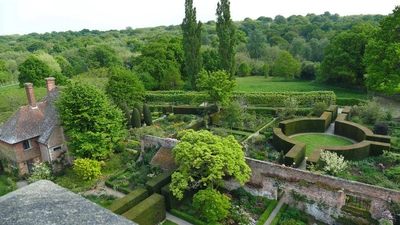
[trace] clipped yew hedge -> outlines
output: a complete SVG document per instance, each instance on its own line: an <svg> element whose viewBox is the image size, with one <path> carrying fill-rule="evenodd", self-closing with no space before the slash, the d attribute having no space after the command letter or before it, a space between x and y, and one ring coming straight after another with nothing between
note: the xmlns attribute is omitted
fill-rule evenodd
<svg viewBox="0 0 400 225"><path fill-rule="evenodd" d="M290 138L285 135L280 128L274 128L273 133L273 144L275 148L279 151L283 151L285 155L284 160L285 165L289 166L293 165L293 162L296 162L295 167L301 166L300 165L303 160L304 160L306 151L306 145L303 143Z"/></svg>
<svg viewBox="0 0 400 225"><path fill-rule="evenodd" d="M135 206L148 197L148 192L146 189L142 188L138 188L133 191L124 197L117 200L112 204L108 207L109 210L115 213L120 215L124 213L130 209Z"/></svg>
<svg viewBox="0 0 400 225"><path fill-rule="evenodd" d="M324 110L327 112L331 112L332 113L332 117L330 123L334 122L336 120L338 113L338 109L339 109L338 105L331 105L327 108L329 109Z"/></svg>
<svg viewBox="0 0 400 225"><path fill-rule="evenodd" d="M336 104L342 106L350 106L363 104L367 103L367 100L365 100L357 98L336 98Z"/></svg>
<svg viewBox="0 0 400 225"><path fill-rule="evenodd" d="M312 132L321 132L321 133L325 132L326 128L326 120L322 118L295 118L297 119L286 120L279 123L279 127L281 128L283 133L288 136L299 133Z"/></svg>
<svg viewBox="0 0 400 225"><path fill-rule="evenodd" d="M174 168L172 169L170 169L158 175L152 179L146 182L146 189L148 190L149 194L150 195L154 193L156 193L161 194L161 190L163 187L171 182L171 176L175 171L176 169Z"/></svg>
<svg viewBox="0 0 400 225"><path fill-rule="evenodd" d="M290 166L294 163L296 168L299 167L305 158L306 150L306 144L302 143L297 143L299 144L294 145L287 153L284 158L284 161L285 165Z"/></svg>
<svg viewBox="0 0 400 225"><path fill-rule="evenodd" d="M335 123L334 133L337 135L343 136L349 138L358 142L360 142L367 139L367 136L373 136L373 132L369 129L359 124L347 121L342 121L336 120Z"/></svg>
<svg viewBox="0 0 400 225"><path fill-rule="evenodd" d="M203 113L205 111L206 107L197 107L179 106L174 106L173 109L173 113L176 114L188 114L199 115Z"/></svg>
<svg viewBox="0 0 400 225"><path fill-rule="evenodd" d="M143 225L152 225L157 224L165 220L166 216L165 202L164 197L160 195L155 193L129 210L122 214L122 216L138 224Z"/></svg>
<svg viewBox="0 0 400 225"><path fill-rule="evenodd" d="M172 193L172 192L169 187L169 184L166 184L161 190L161 195L163 195L165 199L166 206L166 210L169 212L173 209L178 207L180 202Z"/></svg>
<svg viewBox="0 0 400 225"><path fill-rule="evenodd" d="M263 105L271 107L284 107L284 101L289 98L293 98L296 99L297 104L301 106L310 106L317 102L326 102L328 105L335 104L336 100L336 95L331 91L317 91L313 92L265 92L259 93L237 92L233 92L233 99L239 99L244 100L247 104L256 105ZM200 104L206 100L206 95L201 92L168 91L147 91L145 97L146 102L166 103L189 104Z"/></svg>
<svg viewBox="0 0 400 225"><path fill-rule="evenodd" d="M269 204L267 208L264 212L260 217L256 224L257 225L263 225L267 220L271 214L273 210L274 210L278 203L278 201L276 200L272 200L270 204Z"/></svg>
<svg viewBox="0 0 400 225"><path fill-rule="evenodd" d="M283 151L285 155L295 144L302 143L295 140L290 138L284 134L280 128L274 128L273 131L273 145L277 151Z"/></svg>

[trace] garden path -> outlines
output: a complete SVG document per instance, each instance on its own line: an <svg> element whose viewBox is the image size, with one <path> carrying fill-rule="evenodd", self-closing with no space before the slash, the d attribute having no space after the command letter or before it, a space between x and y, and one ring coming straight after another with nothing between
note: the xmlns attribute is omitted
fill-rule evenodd
<svg viewBox="0 0 400 225"><path fill-rule="evenodd" d="M284 202L285 196L282 196L275 208L270 215L267 220L264 224L265 225L270 225L272 221L276 216Z"/></svg>
<svg viewBox="0 0 400 225"><path fill-rule="evenodd" d="M258 135L260 130L261 130L273 123L277 118L274 118L274 119L264 126L262 127L254 133L248 136L242 143L243 144L245 143L255 135Z"/></svg>

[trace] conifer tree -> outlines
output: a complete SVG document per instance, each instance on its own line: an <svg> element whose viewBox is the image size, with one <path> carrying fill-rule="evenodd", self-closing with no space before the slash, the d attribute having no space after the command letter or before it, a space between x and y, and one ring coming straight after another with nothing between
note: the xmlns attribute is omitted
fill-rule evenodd
<svg viewBox="0 0 400 225"><path fill-rule="evenodd" d="M152 117L151 112L147 105L145 104L143 104L143 111L144 121L148 127L149 126L152 125Z"/></svg>
<svg viewBox="0 0 400 225"><path fill-rule="evenodd" d="M220 69L225 71L229 74L229 78L233 79L235 72L235 65L236 43L236 27L233 23L230 13L230 4L229 0L221 0L217 5L216 15L217 15L216 29L217 35L219 40L218 51L220 58Z"/></svg>
<svg viewBox="0 0 400 225"><path fill-rule="evenodd" d="M184 55L185 69L186 74L188 78L188 83L191 89L196 89L196 77L201 68L201 55L200 51L202 38L201 34L202 24L199 20L199 22L196 21L196 8L193 7L193 0L186 0L185 3L185 18L184 18L181 26L183 34L183 38L182 42Z"/></svg>
<svg viewBox="0 0 400 225"><path fill-rule="evenodd" d="M134 108L133 109L132 113L131 122L132 128L140 128L141 126L141 119L138 109Z"/></svg>

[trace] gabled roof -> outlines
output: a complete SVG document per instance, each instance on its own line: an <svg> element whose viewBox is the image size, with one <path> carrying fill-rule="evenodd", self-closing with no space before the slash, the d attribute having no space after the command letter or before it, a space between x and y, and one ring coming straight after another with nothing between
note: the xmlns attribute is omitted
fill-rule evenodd
<svg viewBox="0 0 400 225"><path fill-rule="evenodd" d="M48 93L41 101L37 103L37 108L33 108L29 105L23 106L18 109L0 128L0 140L9 144L13 144L29 139L40 136L39 141L41 143L46 143L51 134L51 132L55 125L57 125L59 120L57 115L55 106L53 105L54 99L58 98L59 92L58 94L59 87L56 87Z"/></svg>

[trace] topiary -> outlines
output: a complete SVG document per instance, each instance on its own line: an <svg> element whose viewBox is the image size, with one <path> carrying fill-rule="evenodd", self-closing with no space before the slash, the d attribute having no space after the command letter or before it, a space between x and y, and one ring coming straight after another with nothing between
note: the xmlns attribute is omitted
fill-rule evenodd
<svg viewBox="0 0 400 225"><path fill-rule="evenodd" d="M143 104L143 111L144 121L147 126L153 125L152 124L152 117L151 112L147 105L145 104Z"/></svg>
<svg viewBox="0 0 400 225"><path fill-rule="evenodd" d="M89 159L85 158L79 158L75 160L73 170L76 174L79 177L85 180L89 180L93 179L97 177L101 174L101 163L96 160Z"/></svg>
<svg viewBox="0 0 400 225"><path fill-rule="evenodd" d="M131 121L132 128L140 128L141 126L141 117L138 110L136 109L138 108L133 108L132 114Z"/></svg>
<svg viewBox="0 0 400 225"><path fill-rule="evenodd" d="M134 109L135 108L138 110L140 118L141 123L145 122L143 120L143 113L142 108L138 102L137 101L134 105Z"/></svg>

